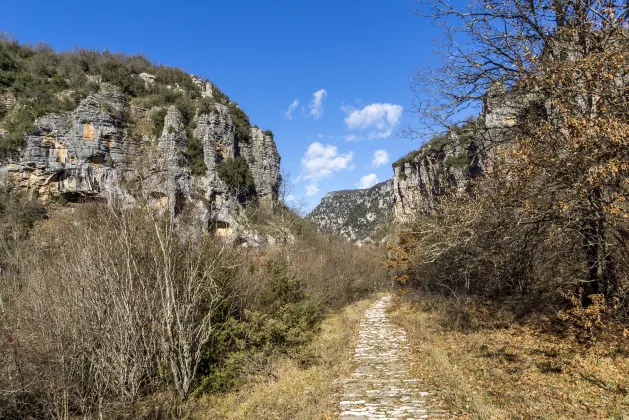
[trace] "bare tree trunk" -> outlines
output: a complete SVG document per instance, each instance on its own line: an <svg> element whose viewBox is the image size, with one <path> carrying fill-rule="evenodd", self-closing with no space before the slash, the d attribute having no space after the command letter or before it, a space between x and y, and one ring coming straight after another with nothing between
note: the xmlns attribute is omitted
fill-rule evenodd
<svg viewBox="0 0 629 420"><path fill-rule="evenodd" d="M588 271L588 281L585 286L583 292L584 303L589 303L588 295L603 293L607 298L613 296L617 291L617 284L613 261L610 251L606 233L607 228L606 223L606 218L602 206L602 196L600 188L596 188L591 192L587 208L592 210L586 215L583 229L584 247L585 254Z"/></svg>

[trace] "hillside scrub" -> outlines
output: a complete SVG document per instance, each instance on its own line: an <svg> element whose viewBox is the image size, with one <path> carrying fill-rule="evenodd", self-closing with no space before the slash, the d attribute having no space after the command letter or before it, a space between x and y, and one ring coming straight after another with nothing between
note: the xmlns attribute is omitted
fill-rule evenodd
<svg viewBox="0 0 629 420"><path fill-rule="evenodd" d="M54 209L46 220L38 203L10 194L0 210L1 226L19 230L2 255L0 277L0 312L3 338L0 347L0 418L72 416L134 416L138 403L157 393L169 396L173 410L191 398L237 389L248 375L267 375L273 359L297 357L309 365L306 349L316 335L323 315L331 308L341 306L380 288L386 276L374 251L319 237L307 223L294 218L295 244L258 250L230 247L187 221L159 215L148 207L124 210L95 203L78 204ZM362 264L362 270L351 271L354 264ZM181 223L189 225L185 230L178 227Z"/></svg>
<svg viewBox="0 0 629 420"><path fill-rule="evenodd" d="M467 192L454 192L437 200L432 216L416 218L401 234L391 267L406 269L398 274L400 282L421 290L459 296L474 295L498 300L513 295L529 302L529 310L555 313L565 310L566 316L590 330L593 322L576 320L598 306L605 322L627 323L629 306L629 205L629 176L627 131L629 120L627 90L626 5L568 1L534 4L527 8L516 2L471 3L464 14L444 1L417 1L418 14L451 20L450 30L458 29L470 39L469 49L446 51L452 57L434 80L433 93L440 99L424 118L444 118L456 109L488 96L504 105L503 112L512 114L507 125L480 133L489 144L484 176L477 177ZM431 80L431 74L423 74L423 84ZM501 80L502 88L496 88L496 80ZM446 39L453 34L446 29Z"/></svg>
<svg viewBox="0 0 629 420"><path fill-rule="evenodd" d="M293 357L279 357L272 360L265 371L252 372L243 379L243 384L239 389L221 394L209 395L191 402L187 408L191 417L202 419L239 419L251 417L282 419L308 419L331 418L339 415L339 394L341 387L338 379L350 375L353 364L350 356L356 344L358 327L364 312L370 304L370 300L362 300L335 311L322 322L319 330L312 341Z"/></svg>

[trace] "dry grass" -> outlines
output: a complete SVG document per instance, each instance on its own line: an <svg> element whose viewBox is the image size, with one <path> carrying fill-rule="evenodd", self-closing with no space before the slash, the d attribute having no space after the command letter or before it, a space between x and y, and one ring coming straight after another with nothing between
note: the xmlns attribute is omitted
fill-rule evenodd
<svg viewBox="0 0 629 420"><path fill-rule="evenodd" d="M364 300L345 307L326 318L322 323L320 332L315 340L304 353L305 357L315 362L308 367L301 367L299 360L285 358L272 362L271 375L250 376L244 385L234 392L204 397L197 401L189 403L194 406L189 417L195 419L330 419L338 418L341 383L341 379L351 372L351 356L357 339L358 325L366 308L371 304L372 300Z"/></svg>
<svg viewBox="0 0 629 420"><path fill-rule="evenodd" d="M479 304L462 303L457 309L456 302L415 297L399 299L392 311L392 320L408 330L414 353L413 367L416 375L429 381L450 409L455 410L469 418L490 419L629 419L629 348L626 338L621 336L601 342L585 344L579 342L570 334L558 334L557 330L551 332L538 321L513 323L508 315ZM458 323L463 312L466 323Z"/></svg>

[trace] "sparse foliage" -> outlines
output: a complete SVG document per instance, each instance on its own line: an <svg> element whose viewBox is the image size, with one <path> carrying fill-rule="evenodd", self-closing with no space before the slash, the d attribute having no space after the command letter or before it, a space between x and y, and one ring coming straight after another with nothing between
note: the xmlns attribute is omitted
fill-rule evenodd
<svg viewBox="0 0 629 420"><path fill-rule="evenodd" d="M628 212L627 201L629 172L626 136L629 120L627 97L627 14L625 2L593 2L580 0L523 2L475 2L461 8L443 0L416 1L416 13L444 22L443 67L421 73L414 88L431 94L432 102L418 107L424 122L451 127L453 118L464 108L489 99L500 105L508 124L477 127L484 129L479 137L488 147L484 174L469 191L440 199L432 216L418 218L402 236L392 264L408 268L404 280L419 287L455 295L470 293L493 297L509 295L538 296L538 306L571 305L569 297L578 295L584 308L618 299L626 314L629 282ZM623 319L623 311L615 310L616 317ZM448 163L458 164L458 156Z"/></svg>

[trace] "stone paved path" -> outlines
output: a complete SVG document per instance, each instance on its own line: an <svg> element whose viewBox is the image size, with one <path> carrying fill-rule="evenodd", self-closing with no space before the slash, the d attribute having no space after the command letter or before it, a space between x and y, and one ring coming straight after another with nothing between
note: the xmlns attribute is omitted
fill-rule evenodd
<svg viewBox="0 0 629 420"><path fill-rule="evenodd" d="M428 418L428 412L424 402L429 393L421 391L421 381L410 377L405 366L410 355L410 347L404 330L390 323L386 312L392 297L388 295L376 301L365 313L365 317L360 326L359 342L355 350L354 360L357 366L351 378L344 382L340 420L375 419L419 419Z"/></svg>

